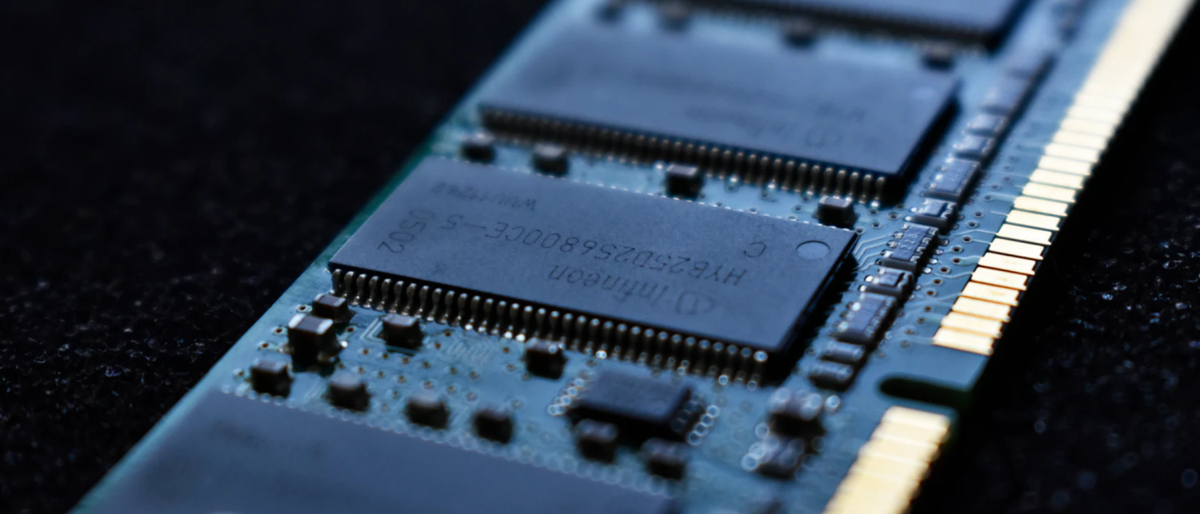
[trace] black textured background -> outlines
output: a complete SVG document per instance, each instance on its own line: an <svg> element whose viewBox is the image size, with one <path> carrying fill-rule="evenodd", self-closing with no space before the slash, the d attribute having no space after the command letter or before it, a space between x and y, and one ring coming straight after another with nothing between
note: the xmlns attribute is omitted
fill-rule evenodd
<svg viewBox="0 0 1200 514"><path fill-rule="evenodd" d="M319 252L535 13L541 2L442 0L426 2L351 0L328 2L233 0L130 2L0 1L0 428L0 512L64 512L162 416ZM1032 309L1025 308L988 373L987 382L957 446L917 505L918 512L1197 512L1200 439L1200 388L1194 375L1200 367L1200 173L1200 99L1195 86L1194 29L1189 28L1155 80L1057 248Z"/></svg>

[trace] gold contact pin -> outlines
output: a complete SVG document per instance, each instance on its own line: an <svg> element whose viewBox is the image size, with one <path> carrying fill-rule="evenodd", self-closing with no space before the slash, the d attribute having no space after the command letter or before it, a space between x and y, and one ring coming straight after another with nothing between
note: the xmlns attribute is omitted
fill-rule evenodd
<svg viewBox="0 0 1200 514"><path fill-rule="evenodd" d="M989 251L1012 256L1036 260L1041 260L1045 246L1020 242L999 238L997 238L990 244Z"/></svg>
<svg viewBox="0 0 1200 514"><path fill-rule="evenodd" d="M1075 201L1076 191L1074 190L1030 182L1023 189L1024 195L1067 203L1072 203Z"/></svg>
<svg viewBox="0 0 1200 514"><path fill-rule="evenodd" d="M990 356L993 350L993 346L995 338L974 333L960 331L951 327L942 327L935 335L933 339L934 345L986 356Z"/></svg>
<svg viewBox="0 0 1200 514"><path fill-rule="evenodd" d="M1065 217L1070 204L1026 196L1019 196L1014 201L1014 208L1017 209L1053 216Z"/></svg>
<svg viewBox="0 0 1200 514"><path fill-rule="evenodd" d="M996 232L998 237L1035 244L1047 246L1051 243L1053 232L1045 230L1024 227L1013 224L1007 223Z"/></svg>
<svg viewBox="0 0 1200 514"><path fill-rule="evenodd" d="M1046 155L1039 160L1038 167L1049 170L1085 176L1089 176L1093 166L1092 162L1071 159L1050 155Z"/></svg>
<svg viewBox="0 0 1200 514"><path fill-rule="evenodd" d="M1190 6L1193 0L1131 0L1073 101L1064 120L1044 152L1021 195L1014 199L1013 208L948 314L944 316L931 342L936 346L988 356L992 354L994 346L1034 271L1091 171ZM907 447L911 455L926 455L912 446L887 446L874 441L904 441L922 435L922 431L896 431L894 436L878 435L892 424L882 423L827 506L824 514L901 514L907 511L918 486L909 490L896 488L901 483L919 480L911 462L878 453ZM876 477L895 477L890 482ZM879 493L873 493L870 487L879 487ZM894 415L890 409L884 418Z"/></svg>
<svg viewBox="0 0 1200 514"><path fill-rule="evenodd" d="M1103 151L1191 4L1192 0L1132 0L1086 79L1022 192L1013 202L1014 207L984 256L979 259L978 266L932 340L935 345L988 355L1026 285L1053 239L1069 209Z"/></svg>
<svg viewBox="0 0 1200 514"><path fill-rule="evenodd" d="M1052 141L1060 144L1099 150L1106 148L1109 138L1090 134L1075 132L1067 130L1059 130L1053 138Z"/></svg>
<svg viewBox="0 0 1200 514"><path fill-rule="evenodd" d="M1054 186L1075 189L1082 189L1086 177L1073 174L1062 173L1044 169L1037 169L1030 177L1030 182L1034 182Z"/></svg>
<svg viewBox="0 0 1200 514"><path fill-rule="evenodd" d="M959 312L979 317L992 319L1006 323L1010 320L1009 318L1010 306L964 297L960 297L952 307L952 312Z"/></svg>
<svg viewBox="0 0 1200 514"><path fill-rule="evenodd" d="M984 267L979 267L972 275L972 280L977 282L1004 287L1021 291L1025 291L1027 278L1025 275L992 269Z"/></svg>
<svg viewBox="0 0 1200 514"><path fill-rule="evenodd" d="M1068 118L1063 121L1060 125L1060 130L1083 134L1091 135L1102 138L1107 146L1107 141L1111 138L1116 128L1114 124L1101 123L1087 120Z"/></svg>
<svg viewBox="0 0 1200 514"><path fill-rule="evenodd" d="M1027 275L1033 275L1038 261L990 252L980 258L978 265L980 266Z"/></svg>
<svg viewBox="0 0 1200 514"><path fill-rule="evenodd" d="M1051 231L1057 231L1060 227L1060 222L1061 218L1039 214L1018 210L1013 210L1006 216L1006 223L1019 225Z"/></svg>
<svg viewBox="0 0 1200 514"><path fill-rule="evenodd" d="M942 327L980 334L994 339L999 337L1003 324L999 321L982 318L977 317L955 312L951 312L944 317L941 323Z"/></svg>
<svg viewBox="0 0 1200 514"><path fill-rule="evenodd" d="M1089 148L1059 143L1051 143L1044 148L1045 155L1093 163L1099 160L1101 153L1101 149Z"/></svg>
<svg viewBox="0 0 1200 514"><path fill-rule="evenodd" d="M968 297L991 302L1012 306L1016 306L1020 291L974 282L969 282L961 294Z"/></svg>
<svg viewBox="0 0 1200 514"><path fill-rule="evenodd" d="M824 510L824 514L898 514L907 510L922 481L928 473L929 462L936 457L949 434L949 420L946 416L893 405L888 409L868 440L859 451L855 461Z"/></svg>

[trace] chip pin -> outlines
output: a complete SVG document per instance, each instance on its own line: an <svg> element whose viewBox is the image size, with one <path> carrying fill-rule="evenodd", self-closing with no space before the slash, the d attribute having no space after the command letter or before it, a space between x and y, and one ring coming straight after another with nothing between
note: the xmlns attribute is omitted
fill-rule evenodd
<svg viewBox="0 0 1200 514"><path fill-rule="evenodd" d="M632 356L639 351L641 347L640 343L641 331L640 327L636 326L631 326L625 332L628 342L628 350ZM625 327L622 324L621 327Z"/></svg>
<svg viewBox="0 0 1200 514"><path fill-rule="evenodd" d="M703 373L707 368L706 360L708 359L708 354L709 348L713 346L707 339L703 339L696 343L696 350L695 359L696 372Z"/></svg>
<svg viewBox="0 0 1200 514"><path fill-rule="evenodd" d="M682 337L677 334L675 334L668 338L666 345L669 347L663 352L666 356L672 367L675 362L676 362L679 355L680 345Z"/></svg>
<svg viewBox="0 0 1200 514"><path fill-rule="evenodd" d="M851 173L850 178L850 185L844 196L849 197L853 197L861 184L865 191L866 186L862 176L856 171Z"/></svg>
<svg viewBox="0 0 1200 514"><path fill-rule="evenodd" d="M338 294L345 298L349 301L353 302L353 284L350 277L354 272L347 272L337 268L333 274L332 278L335 280L334 287L335 294Z"/></svg>
<svg viewBox="0 0 1200 514"><path fill-rule="evenodd" d="M606 344L609 342L607 340L599 337L600 333L600 328L601 324L598 319L592 318L588 325L587 337L594 340L600 341Z"/></svg>
<svg viewBox="0 0 1200 514"><path fill-rule="evenodd" d="M435 321L443 292L441 288L426 286L428 293L421 306L421 314L429 321Z"/></svg>
<svg viewBox="0 0 1200 514"><path fill-rule="evenodd" d="M402 307L403 301L402 301L404 282L403 280L396 280L391 285L391 300L389 305L385 307L384 311L399 312Z"/></svg>
<svg viewBox="0 0 1200 514"><path fill-rule="evenodd" d="M365 286L367 278L366 276L360 274L356 279L356 296L355 303L365 305L367 298L365 295Z"/></svg>
<svg viewBox="0 0 1200 514"><path fill-rule="evenodd" d="M521 332L521 325L520 321L521 307L517 302L510 302L505 306L503 301L501 304L503 311L503 322L499 328L503 332L515 334Z"/></svg>
<svg viewBox="0 0 1200 514"><path fill-rule="evenodd" d="M353 272L347 272L344 277L345 293L347 298L351 303L353 305L357 305L357 296L358 292L357 283L357 274Z"/></svg>
<svg viewBox="0 0 1200 514"><path fill-rule="evenodd" d="M797 191L802 187L803 181L803 174L805 173L806 165L800 164L793 160L786 160L782 174L777 179L780 189L787 191Z"/></svg>
<svg viewBox="0 0 1200 514"><path fill-rule="evenodd" d="M368 308L372 308L375 304L376 296L376 287L379 280L377 276L371 276L367 282L367 288L366 299L363 305Z"/></svg>
<svg viewBox="0 0 1200 514"><path fill-rule="evenodd" d="M428 301L432 291L428 285L417 288L415 300L410 308L413 317L423 317L427 309Z"/></svg>
<svg viewBox="0 0 1200 514"><path fill-rule="evenodd" d="M547 322L547 311L543 308L538 308L535 314L533 337L541 337L550 338L551 336ZM527 308L532 310L532 307Z"/></svg>
<svg viewBox="0 0 1200 514"><path fill-rule="evenodd" d="M331 272L331 279L333 286L332 293L336 296L343 296L342 294L344 290L343 277L343 271L340 269L336 269Z"/></svg>
<svg viewBox="0 0 1200 514"><path fill-rule="evenodd" d="M573 339L574 315L570 313L565 313L562 317L562 328L561 337L565 340L569 340Z"/></svg>
<svg viewBox="0 0 1200 514"><path fill-rule="evenodd" d="M468 298L467 293L451 292L451 299L446 303L446 308L449 312L447 319L447 324L456 325L460 325L469 320L468 314L464 311Z"/></svg>
<svg viewBox="0 0 1200 514"><path fill-rule="evenodd" d="M452 322L453 309L456 294L453 290L447 289L440 292L441 294L437 302L432 306L436 313L436 317L440 323L448 324Z"/></svg>
<svg viewBox="0 0 1200 514"><path fill-rule="evenodd" d="M489 332L494 324L494 300L488 297L483 303L481 314L478 324L482 332Z"/></svg>
<svg viewBox="0 0 1200 514"><path fill-rule="evenodd" d="M375 306L376 310L386 311L388 310L389 304L388 300L392 290L392 285L393 281L389 278L384 278L379 287L380 297Z"/></svg>
<svg viewBox="0 0 1200 514"><path fill-rule="evenodd" d="M470 299L466 293L458 296L457 300L456 317L455 323L461 325L471 324L474 320L474 314L472 310L468 310L468 303Z"/></svg>
<svg viewBox="0 0 1200 514"><path fill-rule="evenodd" d="M588 317L580 315L576 318L575 335L576 338L587 339L591 339L586 337L585 338L586 331L589 321Z"/></svg>
<svg viewBox="0 0 1200 514"><path fill-rule="evenodd" d="M883 192L886 188L887 177L878 177L875 182L876 185L875 190L875 194L874 196L877 200L881 197Z"/></svg>
<svg viewBox="0 0 1200 514"><path fill-rule="evenodd" d="M748 183L754 183L756 176L760 170L760 163L759 156L753 152L749 152L746 157L746 169L744 173L745 177L744 180Z"/></svg>
<svg viewBox="0 0 1200 514"><path fill-rule="evenodd" d="M417 302L418 295L420 294L420 289L416 283L409 283L405 291L405 295L404 310L403 314L412 316L416 316Z"/></svg>
<svg viewBox="0 0 1200 514"><path fill-rule="evenodd" d="M516 302L512 302L508 304L505 313L505 323L503 329L506 332L516 335L523 332L523 326L521 322L522 314L522 308L520 304Z"/></svg>
<svg viewBox="0 0 1200 514"><path fill-rule="evenodd" d="M784 167L785 165L783 159L776 159L768 176L765 177L761 184L761 188L768 190L774 190L779 188L779 186L783 180Z"/></svg>
<svg viewBox="0 0 1200 514"><path fill-rule="evenodd" d="M561 314L557 311L551 311L549 315L548 325L549 325L547 337L553 340L560 340L563 336L561 329Z"/></svg>
<svg viewBox="0 0 1200 514"><path fill-rule="evenodd" d="M809 165L808 170L807 192L810 194L815 194L821 179L822 168L817 165Z"/></svg>
<svg viewBox="0 0 1200 514"><path fill-rule="evenodd" d="M779 173L782 167L782 158L767 155L762 158L761 172L755 184L761 187L765 187L769 184L776 182Z"/></svg>
<svg viewBox="0 0 1200 514"><path fill-rule="evenodd" d="M405 291L404 304L404 314L411 315L417 315L414 308L419 292L419 290L416 283L409 283Z"/></svg>
<svg viewBox="0 0 1200 514"><path fill-rule="evenodd" d="M625 331L617 344L623 348L623 352L629 360L633 360L637 357L639 345L635 336L631 333Z"/></svg>
<svg viewBox="0 0 1200 514"><path fill-rule="evenodd" d="M657 336L657 339L655 351L655 355L659 357L666 356L670 354L671 339L668 333L664 331L660 331Z"/></svg>
<svg viewBox="0 0 1200 514"><path fill-rule="evenodd" d="M491 329L492 333L499 333L507 330L508 325L507 320L508 304L505 300L501 300L494 304L495 310Z"/></svg>
<svg viewBox="0 0 1200 514"><path fill-rule="evenodd" d="M538 327L533 322L533 312L532 307L528 306L522 308L518 305L514 305L514 320L519 319L519 329L513 331L522 333L529 337L537 337Z"/></svg>
<svg viewBox="0 0 1200 514"><path fill-rule="evenodd" d="M431 321L436 321L443 317L442 307L443 299L445 292L443 289L434 287L431 293L429 302L427 305L427 318Z"/></svg>

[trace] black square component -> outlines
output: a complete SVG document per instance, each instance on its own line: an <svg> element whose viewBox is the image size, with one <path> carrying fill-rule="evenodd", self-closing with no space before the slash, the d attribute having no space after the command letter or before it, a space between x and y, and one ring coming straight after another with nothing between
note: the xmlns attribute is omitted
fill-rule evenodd
<svg viewBox="0 0 1200 514"><path fill-rule="evenodd" d="M654 378L610 371L604 371L589 382L571 412L572 417L604 421L618 426L624 439L643 440L649 437L678 439L691 428L696 410L688 405L693 393L689 386L663 378Z"/></svg>

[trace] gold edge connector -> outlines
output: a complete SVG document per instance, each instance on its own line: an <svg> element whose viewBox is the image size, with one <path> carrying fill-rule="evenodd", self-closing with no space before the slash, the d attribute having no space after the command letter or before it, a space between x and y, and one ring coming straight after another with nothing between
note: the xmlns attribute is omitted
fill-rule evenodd
<svg viewBox="0 0 1200 514"><path fill-rule="evenodd" d="M972 276L933 338L935 345L989 356L1018 304L1030 277L1035 273L1069 211L1145 82L1191 6L1193 0L1133 0L1126 8L1079 90L1026 185ZM874 512L902 512L881 506Z"/></svg>
<svg viewBox="0 0 1200 514"><path fill-rule="evenodd" d="M824 510L824 514L897 514L906 511L928 472L931 462L935 460L949 433L950 419L943 415L897 406L889 408L867 442L863 445L850 469Z"/></svg>

